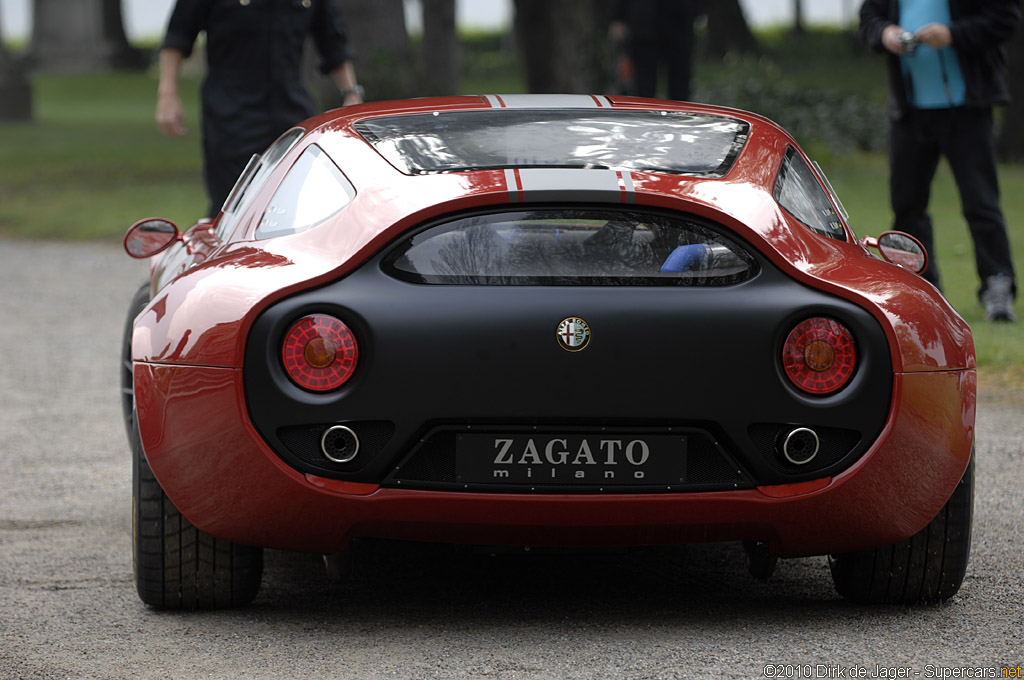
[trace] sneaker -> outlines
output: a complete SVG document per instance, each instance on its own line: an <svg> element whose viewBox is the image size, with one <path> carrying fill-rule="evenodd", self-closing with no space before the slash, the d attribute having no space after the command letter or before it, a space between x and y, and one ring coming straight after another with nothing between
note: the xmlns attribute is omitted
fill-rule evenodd
<svg viewBox="0 0 1024 680"><path fill-rule="evenodd" d="M987 321L994 321L1015 322L1016 318L1013 308L1012 279L1003 273L986 278L986 290L981 296L981 302L984 307Z"/></svg>

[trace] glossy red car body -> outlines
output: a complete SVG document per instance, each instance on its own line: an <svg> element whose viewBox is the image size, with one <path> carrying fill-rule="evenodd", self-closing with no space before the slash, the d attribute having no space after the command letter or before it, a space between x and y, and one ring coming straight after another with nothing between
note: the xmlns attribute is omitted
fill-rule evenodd
<svg viewBox="0 0 1024 680"><path fill-rule="evenodd" d="M352 538L361 536L484 544L586 546L662 544L722 540L762 541L778 556L830 554L892 544L918 533L941 510L969 466L974 438L976 374L971 330L936 290L913 273L879 259L843 224L846 240L821 238L780 207L772 192L786 149L799 147L784 130L757 115L705 106L614 97L559 98L557 106L622 110L665 110L728 116L749 123L749 135L731 170L721 178L607 170L576 171L614 173L617 180L588 198L595 202L647 206L693 214L726 227L797 283L850 302L868 312L882 328L890 348L891 404L884 429L862 457L842 472L817 479L731 490L672 493L491 493L392 488L299 472L274 453L250 420L244 381L247 339L257 317L276 301L336 280L359 268L398 236L434 217L456 211L545 199L545 188L524 184L520 171L506 168L413 175L401 173L353 128L358 121L375 117L512 106L498 97L454 97L360 106L328 113L304 123L305 134L287 153L225 235L221 220L192 227L180 242L154 261L150 303L136 319L131 343L138 425L147 460L170 500L201 531L240 544L327 554L346 549ZM296 158L312 142L321 145L356 189L350 205L319 227L294 235L258 240L253 234L272 194Z"/></svg>

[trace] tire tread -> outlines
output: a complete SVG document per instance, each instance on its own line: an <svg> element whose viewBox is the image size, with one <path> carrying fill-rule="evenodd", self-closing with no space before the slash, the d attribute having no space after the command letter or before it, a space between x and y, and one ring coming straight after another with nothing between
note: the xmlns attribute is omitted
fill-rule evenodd
<svg viewBox="0 0 1024 680"><path fill-rule="evenodd" d="M913 604L946 600L957 593L964 579L970 552L973 508L975 458L973 452L967 467L951 497L931 522L914 536L889 546L831 556L829 561L835 587L841 596L853 602L868 604Z"/></svg>
<svg viewBox="0 0 1024 680"><path fill-rule="evenodd" d="M132 426L131 441L133 452L133 561L136 589L141 600L154 608L172 610L219 609L242 606L252 601L257 595L262 577L263 553L261 548L245 546L211 536L194 527L173 504L160 487L143 453L137 426Z"/></svg>

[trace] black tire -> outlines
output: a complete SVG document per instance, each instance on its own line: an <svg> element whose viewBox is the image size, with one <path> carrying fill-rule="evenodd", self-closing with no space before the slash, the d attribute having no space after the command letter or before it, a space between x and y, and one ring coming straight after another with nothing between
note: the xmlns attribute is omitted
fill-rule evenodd
<svg viewBox="0 0 1024 680"><path fill-rule="evenodd" d="M834 584L840 595L853 602L868 604L913 604L946 600L957 593L964 579L970 552L974 490L974 457L973 452L968 467L950 499L934 519L922 530L910 538L890 546L831 556L829 560Z"/></svg>
<svg viewBox="0 0 1024 680"><path fill-rule="evenodd" d="M150 288L148 282L139 288L134 295L129 305L122 337L120 377L122 412L128 438L131 442L134 420L134 396L133 369L131 355L131 346L134 321L143 308L150 302Z"/></svg>
<svg viewBox="0 0 1024 680"><path fill-rule="evenodd" d="M143 602L158 609L175 610L219 609L242 606L252 601L258 593L263 571L263 550L215 538L195 528L178 510L166 495L153 474L143 451L137 425L133 426L131 436L133 459L133 503L132 524L134 577L138 593Z"/></svg>

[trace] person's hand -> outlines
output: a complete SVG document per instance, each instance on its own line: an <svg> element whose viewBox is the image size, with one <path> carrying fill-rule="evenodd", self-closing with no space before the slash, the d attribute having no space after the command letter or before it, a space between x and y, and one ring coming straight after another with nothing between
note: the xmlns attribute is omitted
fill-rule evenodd
<svg viewBox="0 0 1024 680"><path fill-rule="evenodd" d="M914 35L920 43L925 44L937 50L952 45L952 35L950 29L947 25L939 23L930 23L919 29Z"/></svg>
<svg viewBox="0 0 1024 680"><path fill-rule="evenodd" d="M900 55L908 53L907 47L904 42L900 40L900 36L907 32L900 26L895 24L891 24L883 30L882 37L882 43L886 50L894 54Z"/></svg>
<svg viewBox="0 0 1024 680"><path fill-rule="evenodd" d="M186 129L184 125L184 110L180 98L177 94L158 95L157 109L155 117L158 128L165 136L172 137L182 136L186 134Z"/></svg>

